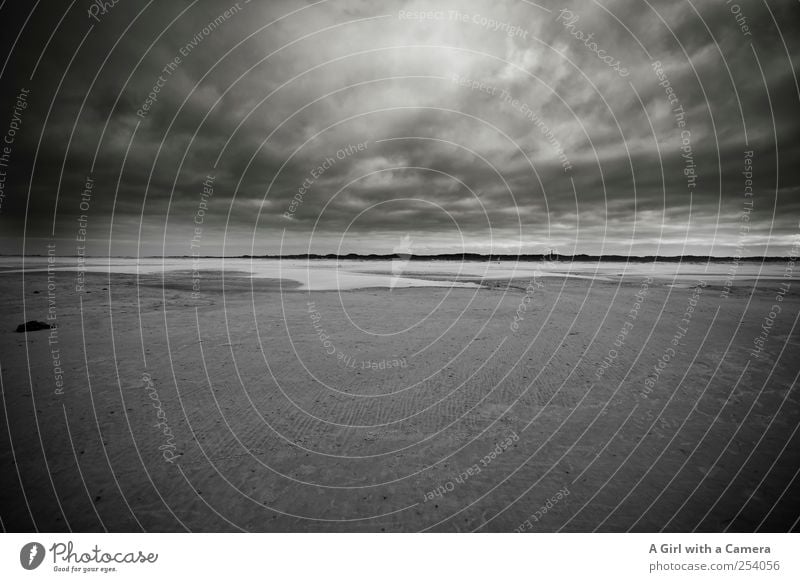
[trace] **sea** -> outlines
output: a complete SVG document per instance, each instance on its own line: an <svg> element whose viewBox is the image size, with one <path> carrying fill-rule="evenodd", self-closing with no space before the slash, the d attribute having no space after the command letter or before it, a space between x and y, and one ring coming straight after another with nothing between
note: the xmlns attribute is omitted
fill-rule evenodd
<svg viewBox="0 0 800 582"><path fill-rule="evenodd" d="M758 262L686 262L658 261L654 262L558 261L493 261L407 260L213 258L99 258L53 257L52 270L70 272L153 275L187 272L219 272L232 277L246 277L289 280L298 283L301 290L347 290L363 288L442 287L477 287L486 282L516 279L527 281L537 278L576 278L602 281L639 280L648 277L681 287L701 279L708 283L751 284L763 280L794 280L798 278L793 260ZM0 257L0 273L19 273L48 271L48 257L35 256L31 257Z"/></svg>

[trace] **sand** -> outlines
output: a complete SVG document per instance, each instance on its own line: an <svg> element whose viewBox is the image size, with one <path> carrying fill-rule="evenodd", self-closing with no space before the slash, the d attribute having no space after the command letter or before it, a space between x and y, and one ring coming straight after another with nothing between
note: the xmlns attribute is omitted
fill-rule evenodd
<svg viewBox="0 0 800 582"><path fill-rule="evenodd" d="M418 288L303 291L296 282L236 276L204 272L194 296L190 271L167 276L87 273L83 293L75 292L73 273L58 273L51 298L45 273L19 274L0 274L0 358L4 412L0 434L0 519L8 531L697 531L785 531L796 527L800 509L798 413L798 282L780 298L781 311L762 335L781 282L738 282L724 298L717 282L701 288L654 279L643 290L641 277L612 281L553 277L542 280L495 281L481 288ZM52 314L58 329L15 334L16 325L29 320L47 321Z"/></svg>

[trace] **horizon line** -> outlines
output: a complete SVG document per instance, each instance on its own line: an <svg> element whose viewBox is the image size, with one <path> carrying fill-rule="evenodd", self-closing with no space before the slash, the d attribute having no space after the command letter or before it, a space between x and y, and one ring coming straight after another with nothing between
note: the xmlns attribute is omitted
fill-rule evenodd
<svg viewBox="0 0 800 582"><path fill-rule="evenodd" d="M592 255L581 253L569 255L556 253L546 254L490 254L465 252L461 253L413 254L409 253L369 254L349 253L345 254L327 253L307 253L276 255L251 255L247 254L233 255L59 255L37 254L6 254L0 253L0 257L41 258L52 256L60 258L127 259L265 259L277 260L306 259L322 260L343 259L350 260L354 259L387 260L402 258L406 260L456 259L489 260L522 260L539 259L553 262L564 261L587 260L678 260L687 259L713 261L727 260L731 261L786 260L796 259L797 255L757 255L739 256L695 255L691 254L675 255L620 255L616 254Z"/></svg>

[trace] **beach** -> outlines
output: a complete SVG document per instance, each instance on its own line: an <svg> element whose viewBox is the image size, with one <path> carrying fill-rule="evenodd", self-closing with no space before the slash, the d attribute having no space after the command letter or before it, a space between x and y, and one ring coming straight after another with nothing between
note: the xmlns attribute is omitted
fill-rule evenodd
<svg viewBox="0 0 800 582"><path fill-rule="evenodd" d="M646 275L579 277L534 272L512 278L455 277L446 269L437 285L316 289L290 278L252 277L241 271L193 270L190 266L165 273L85 272L79 289L74 271L0 273L3 423L1 451L3 526L7 531L615 531L784 531L798 526L799 460L797 374L799 282L777 278L738 278L733 285L695 273L677 279ZM56 327L17 334L15 326L35 319Z"/></svg>

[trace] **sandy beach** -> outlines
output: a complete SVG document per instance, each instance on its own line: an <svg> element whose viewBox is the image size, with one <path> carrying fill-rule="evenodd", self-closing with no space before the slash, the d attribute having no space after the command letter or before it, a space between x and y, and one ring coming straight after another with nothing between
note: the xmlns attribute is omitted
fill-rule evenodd
<svg viewBox="0 0 800 582"><path fill-rule="evenodd" d="M617 281L556 277L497 281L473 288L428 287L303 291L297 282L203 271L199 286L188 271L156 275L86 273L83 292L75 292L75 273L58 273L50 290L46 272L0 275L3 426L0 436L2 526L9 531L667 531L784 531L797 526L800 441L797 436L798 298L796 289L780 294L780 280L738 281L725 296L720 283L627 277ZM32 319L57 324L55 329L16 333L16 325Z"/></svg>
<svg viewBox="0 0 800 582"><path fill-rule="evenodd" d="M148 2L0 2L3 50L0 133L0 534L0 581L113 573L114 582L259 578L335 582L547 580L715 580L737 572L772 582L800 579L800 452L800 77L800 2L557 2L468 0Z"/></svg>

